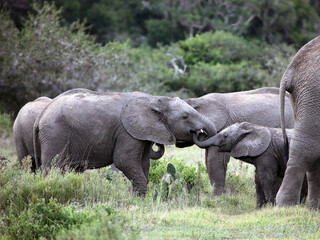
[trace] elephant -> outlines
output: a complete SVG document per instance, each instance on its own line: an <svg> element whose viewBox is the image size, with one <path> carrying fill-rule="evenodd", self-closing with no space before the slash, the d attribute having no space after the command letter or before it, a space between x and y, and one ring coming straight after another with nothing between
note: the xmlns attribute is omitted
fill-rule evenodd
<svg viewBox="0 0 320 240"><path fill-rule="evenodd" d="M32 160L32 165L31 170L35 170L34 154L33 143L33 126L38 116L42 111L53 99L43 96L38 98L33 101L29 102L22 107L18 113L13 125L13 132L14 140L18 158L20 165L22 165L22 159L29 155Z"/></svg>
<svg viewBox="0 0 320 240"><path fill-rule="evenodd" d="M13 125L13 132L14 140L18 158L20 165L22 165L23 158L29 155L32 160L32 164L31 169L33 172L36 168L36 165L34 159L33 133L33 126L38 116L42 111L53 99L43 96L33 101L29 102L22 107L18 113ZM153 151L151 146L150 157L152 159L158 159L162 157L164 153L164 146L160 144L156 144L158 147L158 151ZM112 164L112 169L116 171L116 169Z"/></svg>
<svg viewBox="0 0 320 240"><path fill-rule="evenodd" d="M239 123L236 123L224 129L214 136L204 141L199 141L195 135L192 137L195 144L202 148L207 148L211 146L217 146L220 152L229 152L231 156L235 158L255 166L255 178L256 192L257 208L261 208L264 204L269 203L275 204L275 197L283 178L286 169L287 159L283 151L282 131L281 128L270 128L246 122ZM307 195L307 185L305 180L304 186L301 190L301 197L300 202L304 202ZM292 137L293 129L287 129L288 137L288 141L290 141Z"/></svg>
<svg viewBox="0 0 320 240"><path fill-rule="evenodd" d="M300 191L303 181L304 174L307 173L308 189L308 199L310 208L315 209L319 208L320 200L320 127L319 123L320 115L320 35L306 44L298 51L289 64L282 77L280 84L281 125L284 142L287 143L287 135L284 124L286 116L284 114L286 106L284 106L284 95L289 92L294 111L295 123L293 133L293 137L290 143L289 154L289 158L284 178L276 197L276 204L279 206L286 206L299 204Z"/></svg>
<svg viewBox="0 0 320 240"><path fill-rule="evenodd" d="M122 171L127 178L132 182L134 192L141 196L145 195L147 188L150 159L150 148L153 142L165 145L174 144L178 141L192 141L192 132L205 132L208 137L217 133L212 122L198 112L185 102L176 97L156 96L140 92L117 92L101 93L84 89L72 89L56 97L39 116L34 126L34 144L37 167L44 170L49 168L53 165L61 168L68 167L80 172L89 169L104 167L113 163L115 167Z"/></svg>
<svg viewBox="0 0 320 240"><path fill-rule="evenodd" d="M252 123L264 126L273 127L280 127L279 98L279 88L272 88L267 87L253 90L230 93L211 93L198 98L193 98L185 99L185 101L203 115L209 118L213 123L218 132L234 123L246 121ZM206 149L206 166L211 184L214 185L214 195L221 195L225 189L225 183L227 164L229 161L230 157L229 153L223 153L219 152L217 147L212 146ZM289 99L289 95L286 96L286 109L285 113L286 117L285 126L288 128L293 128L294 124L294 119L291 104ZM190 143L183 142L179 142L175 145L178 147L185 147L190 145Z"/></svg>

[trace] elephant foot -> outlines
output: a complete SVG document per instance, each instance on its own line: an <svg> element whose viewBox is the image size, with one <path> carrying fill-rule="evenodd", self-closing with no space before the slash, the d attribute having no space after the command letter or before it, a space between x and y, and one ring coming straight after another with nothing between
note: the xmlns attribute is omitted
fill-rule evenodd
<svg viewBox="0 0 320 240"><path fill-rule="evenodd" d="M299 196L297 197L293 197L293 196L288 194L288 195L283 194L280 192L279 192L276 197L276 205L280 207L288 206L292 206L300 204L299 203Z"/></svg>
<svg viewBox="0 0 320 240"><path fill-rule="evenodd" d="M320 209L319 200L317 199L313 199L311 198L307 201L309 201L309 205L311 210L318 210Z"/></svg>
<svg viewBox="0 0 320 240"><path fill-rule="evenodd" d="M225 193L225 187L219 186L215 187L217 186L214 186L214 191L213 192L214 196L220 196Z"/></svg>
<svg viewBox="0 0 320 240"><path fill-rule="evenodd" d="M137 196L141 197L145 197L146 195L147 187L141 186L139 186L133 185L133 190L137 195Z"/></svg>

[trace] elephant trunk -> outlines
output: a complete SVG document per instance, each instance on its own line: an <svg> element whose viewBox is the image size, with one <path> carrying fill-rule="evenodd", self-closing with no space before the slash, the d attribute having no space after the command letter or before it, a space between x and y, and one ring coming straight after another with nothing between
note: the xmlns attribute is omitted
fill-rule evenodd
<svg viewBox="0 0 320 240"><path fill-rule="evenodd" d="M160 159L163 155L165 151L164 145L162 144L160 144L156 143L156 144L158 148L158 150L156 151L152 150L154 149L152 148L153 144L151 145L150 150L150 158L154 160Z"/></svg>
<svg viewBox="0 0 320 240"><path fill-rule="evenodd" d="M213 122L208 119L207 117L203 117L203 122L205 123L205 127L203 129L207 135L206 137L211 137L217 134L217 131L215 126Z"/></svg>
<svg viewBox="0 0 320 240"><path fill-rule="evenodd" d="M204 141L198 139L198 135L195 133L193 133L193 141L198 147L203 148L209 148L211 146L219 146L219 134L217 135L215 135L205 140L202 140Z"/></svg>

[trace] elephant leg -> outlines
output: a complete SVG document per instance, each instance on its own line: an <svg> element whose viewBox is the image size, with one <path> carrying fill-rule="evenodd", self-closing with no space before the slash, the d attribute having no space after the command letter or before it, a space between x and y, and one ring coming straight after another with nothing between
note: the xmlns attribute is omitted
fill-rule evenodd
<svg viewBox="0 0 320 240"><path fill-rule="evenodd" d="M206 164L207 170L211 184L214 185L214 195L218 196L224 193L225 189L226 173L227 169L227 165L230 159L230 154L228 153L222 153L218 151L218 147L214 147L207 148L206 151Z"/></svg>
<svg viewBox="0 0 320 240"><path fill-rule="evenodd" d="M22 162L23 158L27 156L28 155L28 151L26 146L24 142L20 139L16 140L15 141L16 148L17 150L17 154L20 165L21 166L22 166Z"/></svg>
<svg viewBox="0 0 320 240"><path fill-rule="evenodd" d="M276 196L276 202L277 206L293 205L297 205L300 201L300 197L301 189L305 175L306 170L302 167L300 163L302 163L304 159L301 157L297 157L292 154L290 154L289 160L287 164L287 168L282 183L278 192Z"/></svg>
<svg viewBox="0 0 320 240"><path fill-rule="evenodd" d="M118 138L115 147L113 156L113 160L115 167L122 171L127 178L132 182L133 187L133 191L138 193L139 195L144 196L147 190L147 178L145 174L142 162L143 157L146 143L141 141L136 140L131 137L125 138Z"/></svg>
<svg viewBox="0 0 320 240"><path fill-rule="evenodd" d="M264 193L260 182L258 173L257 172L257 168L255 171L255 178L256 194L256 208L261 208L266 201Z"/></svg>
<svg viewBox="0 0 320 240"><path fill-rule="evenodd" d="M259 178L259 181L261 185L262 189L264 193L266 203L270 203L275 204L276 187L277 165L271 165L273 166L267 165L263 165L257 164L257 170Z"/></svg>
<svg viewBox="0 0 320 240"><path fill-rule="evenodd" d="M308 187L308 198L309 204L311 209L316 209L320 208L320 165L318 162L312 169L312 171L308 171L307 173Z"/></svg>
<svg viewBox="0 0 320 240"><path fill-rule="evenodd" d="M149 142L149 143L145 145L145 147L142 157L141 161L142 167L144 174L147 179L147 183L148 182L148 178L150 165L150 151L152 143L153 142Z"/></svg>

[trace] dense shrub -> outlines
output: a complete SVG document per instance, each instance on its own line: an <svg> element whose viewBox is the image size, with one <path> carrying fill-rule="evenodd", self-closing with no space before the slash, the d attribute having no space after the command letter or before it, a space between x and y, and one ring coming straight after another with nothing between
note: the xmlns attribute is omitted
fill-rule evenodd
<svg viewBox="0 0 320 240"><path fill-rule="evenodd" d="M206 63L199 63L191 67L190 74L186 84L187 88L192 89L197 96L203 95L210 92L232 92L237 91L250 90L256 88L261 87L263 82L266 82L269 77L268 72L262 69L259 65L244 61L239 63L229 64L228 65L222 64L210 65Z"/></svg>
<svg viewBox="0 0 320 240"><path fill-rule="evenodd" d="M151 19L151 20L146 21L147 35L147 41L150 46L155 47L158 45L156 44L161 44L166 45L174 41L176 37L175 36L175 30L171 22L164 20Z"/></svg>
<svg viewBox="0 0 320 240"><path fill-rule="evenodd" d="M0 65L2 66L0 74L0 91L1 97L0 104L5 110L17 112L19 108L28 101L34 100L38 96L43 95L54 97L58 94L71 88L82 87L100 91L115 90L126 88L130 89L130 78L129 62L125 52L126 44L110 43L102 47L95 43L93 38L86 34L84 25L76 22L67 27L62 25L61 13L52 5L45 3L43 7L33 6L36 12L35 16L30 14L28 18L24 23L24 28L20 33L10 19L7 13L1 11L0 18L1 23L0 28Z"/></svg>
<svg viewBox="0 0 320 240"><path fill-rule="evenodd" d="M209 32L190 38L180 42L180 46L184 53L183 57L186 63L191 65L195 64L199 62L203 62L208 63L213 65L218 63L225 64L237 62L247 60L253 60L256 56L260 54L259 47L255 45L241 37L232 34L227 32L221 31L214 32L216 33Z"/></svg>
<svg viewBox="0 0 320 240"><path fill-rule="evenodd" d="M5 113L1 113L1 110L0 112L0 137L7 137L12 136L12 125L11 116L9 114Z"/></svg>
<svg viewBox="0 0 320 240"><path fill-rule="evenodd" d="M50 238L54 238L57 233L62 229L67 229L71 226L77 224L82 224L88 217L84 214L80 212L76 212L71 206L68 208L64 208L61 204L57 203L55 199L50 199L47 204L44 199L40 199L35 203L29 203L28 208L20 212L16 212L16 210L12 205L8 216L5 220L9 235L14 239L37 239L40 237Z"/></svg>
<svg viewBox="0 0 320 240"><path fill-rule="evenodd" d="M169 81L170 86L177 88L181 87L185 88L195 95L198 96L211 92L230 92L247 90L267 86L278 87L282 75L295 51L292 47L285 45L273 46L262 43L256 40L248 40L224 31L218 31L214 33L208 32L180 42L178 46L182 49L175 51L183 57L188 66L187 71L188 73L181 77Z"/></svg>

